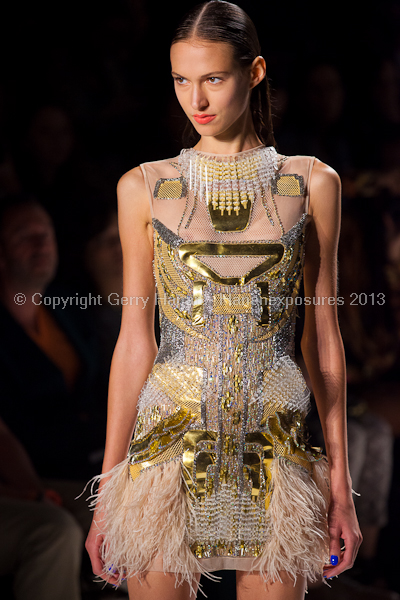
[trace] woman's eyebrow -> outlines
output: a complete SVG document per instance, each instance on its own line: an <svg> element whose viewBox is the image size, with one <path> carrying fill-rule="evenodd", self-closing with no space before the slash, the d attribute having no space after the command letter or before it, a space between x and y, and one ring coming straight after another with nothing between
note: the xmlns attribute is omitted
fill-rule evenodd
<svg viewBox="0 0 400 600"><path fill-rule="evenodd" d="M226 71L214 71L207 74L201 76L201 78L205 78L218 75L227 75L230 73ZM171 75L176 76L181 78L185 78L185 77L173 71L172 70Z"/></svg>
<svg viewBox="0 0 400 600"><path fill-rule="evenodd" d="M213 71L213 72L203 75L202 77L206 78L212 76L225 74L226 75L230 73L226 71Z"/></svg>

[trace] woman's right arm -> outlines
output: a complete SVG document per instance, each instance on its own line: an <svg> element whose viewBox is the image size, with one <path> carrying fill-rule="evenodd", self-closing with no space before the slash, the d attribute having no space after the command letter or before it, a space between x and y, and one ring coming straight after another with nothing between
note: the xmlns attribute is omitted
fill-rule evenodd
<svg viewBox="0 0 400 600"><path fill-rule="evenodd" d="M102 472L106 473L126 458L137 415L136 407L139 394L151 370L158 350L154 330L155 296L155 285L152 268L153 248L150 206L147 197L147 192L141 170L138 166L124 175L120 180L117 187L118 207L118 223L123 255L123 294L124 300L120 332L112 358L109 383L106 444ZM86 544L86 548L90 556L94 573L102 577L103 567L99 552L102 541L102 537L95 523L101 519L101 506L97 506ZM106 579L113 584L117 579L112 576ZM99 486L104 485L107 479L102 479Z"/></svg>

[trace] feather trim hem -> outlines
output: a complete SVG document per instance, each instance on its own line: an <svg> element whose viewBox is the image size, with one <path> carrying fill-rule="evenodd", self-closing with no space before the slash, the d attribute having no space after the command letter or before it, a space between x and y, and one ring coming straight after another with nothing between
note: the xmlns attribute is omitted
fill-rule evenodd
<svg viewBox="0 0 400 600"><path fill-rule="evenodd" d="M220 580L205 569L191 551L187 542L188 536L187 523L195 517L188 497L183 486L182 465L180 461L173 461L145 471L133 481L129 474L129 459L126 459L107 473L94 478L91 489L100 479L109 478L96 495L92 493L90 508L100 507L101 520L95 523L104 537L101 552L105 575L112 571L118 579L117 586L125 579L133 576L140 577L146 572L151 571L152 563L161 559L164 573L175 573L177 586L188 581L192 594L197 585L196 572L214 580Z"/></svg>
<svg viewBox="0 0 400 600"><path fill-rule="evenodd" d="M129 474L129 458L108 472L93 479L90 508L100 507L101 520L97 525L103 536L101 551L105 576L112 570L118 578L118 586L123 579L135 576L140 578L145 573L152 570L153 563L162 564L164 573L175 573L177 586L187 581L192 592L197 588L196 574L201 574L213 580L221 579L211 574L210 562L208 558L208 569L190 550L190 529L197 518L183 476L183 466L180 460L172 461L144 471L133 481ZM325 458L313 463L312 477L308 471L283 458L274 458L271 465L271 498L266 514L266 524L268 536L260 556L254 559L251 570L261 575L265 582L282 581L281 573L286 572L296 583L297 576L306 576L309 581L314 581L322 575L324 565L328 560L329 544L327 514L329 495L328 463ZM97 494L93 493L94 484L105 478L109 478Z"/></svg>
<svg viewBox="0 0 400 600"><path fill-rule="evenodd" d="M329 487L328 464L325 458L312 463L313 469L312 477L303 469L283 458L277 458L272 461L271 470L272 488L271 499L267 514L267 520L269 527L269 535L261 555L253 561L252 572L259 572L265 582L282 581L280 573L285 572L296 582L297 576L305 576L310 583L322 577L324 565L328 562L329 552L329 535L327 521L327 514L329 498Z"/></svg>

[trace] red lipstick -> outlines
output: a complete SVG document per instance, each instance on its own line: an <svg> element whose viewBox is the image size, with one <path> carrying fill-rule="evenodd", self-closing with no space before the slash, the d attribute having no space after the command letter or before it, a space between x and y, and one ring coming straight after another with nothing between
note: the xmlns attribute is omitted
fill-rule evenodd
<svg viewBox="0 0 400 600"><path fill-rule="evenodd" d="M215 120L216 115L198 114L196 114L192 117L200 124L205 124L211 122L214 118Z"/></svg>

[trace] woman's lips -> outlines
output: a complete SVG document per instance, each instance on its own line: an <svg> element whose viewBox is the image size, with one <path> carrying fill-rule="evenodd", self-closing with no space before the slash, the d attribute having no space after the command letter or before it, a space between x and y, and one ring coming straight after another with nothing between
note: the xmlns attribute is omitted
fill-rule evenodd
<svg viewBox="0 0 400 600"><path fill-rule="evenodd" d="M200 124L204 124L208 123L214 119L215 119L216 115L193 115L193 118Z"/></svg>

